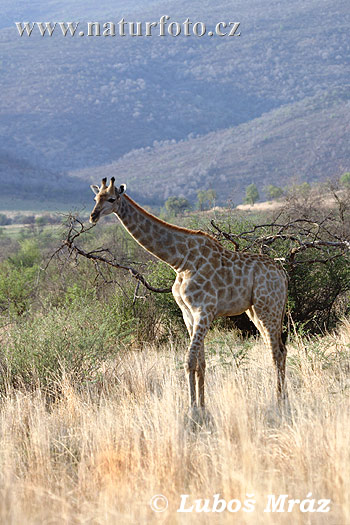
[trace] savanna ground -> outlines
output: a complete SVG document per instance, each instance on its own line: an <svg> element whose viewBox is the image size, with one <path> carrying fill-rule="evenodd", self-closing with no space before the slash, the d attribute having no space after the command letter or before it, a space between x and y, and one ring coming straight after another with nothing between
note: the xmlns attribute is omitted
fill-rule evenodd
<svg viewBox="0 0 350 525"><path fill-rule="evenodd" d="M309 524L348 525L350 521L350 398L350 321L345 318L334 328L317 335L307 334L302 326L289 323L287 373L290 408L281 412L277 407L275 395L276 380L271 357L258 337L245 337L236 329L227 329L224 324L216 324L207 337L206 400L214 423L195 430L188 423L188 392L183 363L188 342L179 313L168 295L147 295L128 278L113 283L106 272L102 280L88 261L54 260L44 272L41 267L59 240L56 227L51 234L47 231L23 233L21 239L3 238L0 274L1 351L0 418L0 524L93 524L170 523ZM104 225L91 232L90 246L114 244L128 261L141 261L151 280L154 273L163 282L170 275L159 265L150 271L149 259L142 261L142 252L116 228ZM182 495L188 495L185 507L191 507L197 499L208 499L211 508L216 494L226 501L239 500L243 507L238 511L178 513ZM315 500L315 504L295 505L289 513L287 500L283 512L267 512L269 495L288 495L288 499ZM168 499L168 508L156 513L149 504L153 496L161 494ZM321 499L330 500L327 513L315 512ZM247 499L255 501L252 512L243 511ZM160 510L165 501L159 498L154 503Z"/></svg>
<svg viewBox="0 0 350 525"><path fill-rule="evenodd" d="M0 522L8 524L63 523L193 523L219 523L262 524L277 523L296 524L321 523L344 525L350 523L349 448L350 411L348 394L350 382L349 360L350 324L345 321L336 334L308 341L297 339L288 346L288 384L291 409L289 415L281 417L276 407L274 396L275 379L270 358L260 341L243 342L234 335L213 330L207 344L209 358L206 384L208 407L215 421L215 429L192 432L185 423L187 392L182 364L183 352L170 342L158 350L150 345L143 349L121 352L118 358L105 363L102 384L81 388L63 375L60 381L61 396L51 404L39 384L31 393L12 388L1 399L1 478ZM237 499L242 502L253 494L256 509L251 513L178 513L181 494L189 494L187 508L198 498L212 498L217 493L226 500ZM297 506L291 513L265 513L268 497L287 493L289 498L331 499L329 513L301 513ZM156 493L166 496L170 504L164 513L152 512L149 501ZM235 359L233 353L248 344L246 353Z"/></svg>

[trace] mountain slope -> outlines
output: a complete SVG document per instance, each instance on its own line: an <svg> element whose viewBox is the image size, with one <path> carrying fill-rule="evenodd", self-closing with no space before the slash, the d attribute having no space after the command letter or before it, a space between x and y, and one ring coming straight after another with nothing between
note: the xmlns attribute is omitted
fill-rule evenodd
<svg viewBox="0 0 350 525"><path fill-rule="evenodd" d="M143 200L160 203L170 195L181 195L194 200L199 189L215 188L220 202L232 197L236 204L242 199L244 188L253 181L261 189L268 184L284 185L290 183L293 178L311 182L326 179L349 170L350 146L349 140L350 124L350 92L346 88L327 95L312 97L293 104L284 106L248 123L176 143L170 142L160 143L154 147L133 151L111 164L75 172L76 176L88 181L95 182L107 175L117 177L118 182L129 184L129 191Z"/></svg>
<svg viewBox="0 0 350 525"><path fill-rule="evenodd" d="M30 165L27 161L19 160L8 155L0 150L0 183L1 187L0 206L3 209L48 209L57 210L82 207L89 201L90 195L88 185L82 181L63 174L59 174L45 170L40 170Z"/></svg>
<svg viewBox="0 0 350 525"><path fill-rule="evenodd" d="M136 8L130 4L131 20L158 20L161 15L168 13L172 21L182 21L188 16L192 21L203 20L209 25L221 20L241 20L241 38L201 37L103 38L42 37L34 34L30 37L19 37L14 27L0 31L0 41L2 52L0 115L0 137L3 148L13 155L29 160L32 164L57 171L82 168L112 161L133 149L152 145L155 140L181 140L191 133L202 135L252 120L273 109L344 85L350 77L348 29L350 18L347 0L297 0L293 3L256 0L235 2L234 10L224 2L212 3L195 1L190 3L171 1L159 2L156 7L139 1ZM115 23L123 16L123 11L106 0L102 5L102 12L115 13ZM36 1L34 7L44 19L44 2ZM53 14L58 3L50 1L47 8L48 16ZM82 9L82 17L88 10Z"/></svg>

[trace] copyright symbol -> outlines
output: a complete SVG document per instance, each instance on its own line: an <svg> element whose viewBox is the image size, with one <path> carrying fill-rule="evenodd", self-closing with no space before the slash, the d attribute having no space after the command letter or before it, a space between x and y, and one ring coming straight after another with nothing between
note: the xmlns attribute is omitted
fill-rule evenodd
<svg viewBox="0 0 350 525"><path fill-rule="evenodd" d="M150 505L151 509L155 512L164 512L168 507L168 500L164 495L160 494L153 496L150 501Z"/></svg>

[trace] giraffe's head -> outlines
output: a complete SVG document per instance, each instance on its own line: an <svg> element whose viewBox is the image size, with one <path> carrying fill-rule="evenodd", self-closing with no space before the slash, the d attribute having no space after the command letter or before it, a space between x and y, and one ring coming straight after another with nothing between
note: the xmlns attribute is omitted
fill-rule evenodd
<svg viewBox="0 0 350 525"><path fill-rule="evenodd" d="M90 223L97 223L97 222L101 216L109 214L116 211L121 195L126 191L126 185L124 184L117 189L114 184L115 180L113 176L108 187L107 186L107 179L103 177L101 187L94 185L90 186L92 190L95 194L95 199L96 203L91 213L90 218Z"/></svg>

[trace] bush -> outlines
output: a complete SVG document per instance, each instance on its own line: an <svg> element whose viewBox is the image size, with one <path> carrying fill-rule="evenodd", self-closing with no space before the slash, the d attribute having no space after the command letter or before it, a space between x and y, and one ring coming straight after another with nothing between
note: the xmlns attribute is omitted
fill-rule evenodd
<svg viewBox="0 0 350 525"><path fill-rule="evenodd" d="M2 390L9 385L16 386L20 385L26 388L33 388L38 385L55 390L66 373L76 385L84 383L99 380L102 364L107 358L116 354L120 348L119 339L121 326L116 323L113 311L110 307L100 303L81 300L76 300L71 303L70 307L56 308L47 303L45 313L20 319L11 327L8 333L8 345L4 348L2 358Z"/></svg>
<svg viewBox="0 0 350 525"><path fill-rule="evenodd" d="M19 250L0 265L0 310L6 311L11 315L22 315L30 306L36 287L37 278L38 278L40 254L36 242L32 240L25 240L20 245Z"/></svg>
<svg viewBox="0 0 350 525"><path fill-rule="evenodd" d="M154 293L152 296L155 307L157 308L161 316L163 327L168 333L173 333L186 332L181 310L176 303L172 294L173 293ZM149 272L148 279L151 284L156 287L171 287L174 282L176 276L174 270L161 261L156 263L151 263L149 267Z"/></svg>
<svg viewBox="0 0 350 525"><path fill-rule="evenodd" d="M62 306L53 306L48 297L43 304L42 311L15 319L7 335L8 342L3 350L1 362L2 366L0 388L4 389L9 385L22 387L31 389L38 385L56 391L63 377L67 374L73 383L80 384L99 381L102 373L102 366L107 360L116 356L119 351L127 345L141 348L144 343L161 343L185 332L180 311L173 300L171 294L145 294L141 287L135 296L135 281L129 281L123 288L123 293L118 287L109 289L109 295L102 300L97 298L97 289L89 285L85 289L75 284L68 286ZM153 278L154 282L165 275L168 271L156 264Z"/></svg>
<svg viewBox="0 0 350 525"><path fill-rule="evenodd" d="M13 255L8 258L9 263L14 267L18 269L23 268L31 268L35 266L39 263L41 257L37 241L36 239L26 239L21 241L19 250Z"/></svg>
<svg viewBox="0 0 350 525"><path fill-rule="evenodd" d="M28 310L35 290L35 284L39 269L35 266L28 268L24 267L20 268L16 268L7 261L0 266L0 311L6 311L11 315L21 315Z"/></svg>
<svg viewBox="0 0 350 525"><path fill-rule="evenodd" d="M318 263L308 264L307 262L312 256L312 250L307 254L300 254L298 258L299 262L305 259L305 264L295 266L289 274L289 300L292 314L294 321L304 326L308 331L317 332L334 327L339 318L343 317L349 313L350 305L349 297L350 289L350 267L344 256L330 260L326 263ZM314 253L315 258L319 258L319 252L315 250ZM342 309L339 308L339 304L342 304Z"/></svg>
<svg viewBox="0 0 350 525"><path fill-rule="evenodd" d="M270 257L278 259L285 268L289 278L289 310L295 322L309 332L317 333L334 328L337 322L350 312L350 253L346 244L350 238L350 207L349 190L331 188L332 192L325 193L325 188L313 187L306 183L289 192L283 207L276 212L275 226L272 213L258 214L242 214L234 210L230 216L222 216L215 220L220 229L231 234L233 239L239 244L239 250L268 254ZM250 331L250 327L243 316L243 325L240 318L234 318L234 325L238 320L240 329ZM222 239L223 244L229 249L233 248L232 242ZM331 204L320 206L321 199L326 197Z"/></svg>
<svg viewBox="0 0 350 525"><path fill-rule="evenodd" d="M340 178L340 182L342 186L349 188L350 186L350 172L345 172Z"/></svg>

